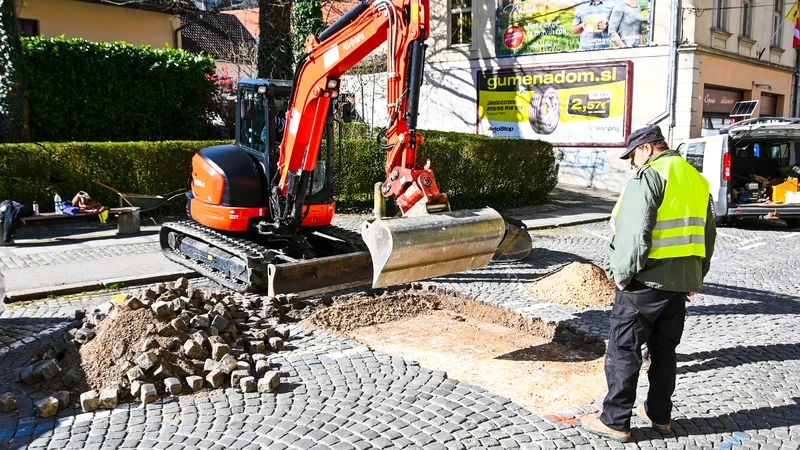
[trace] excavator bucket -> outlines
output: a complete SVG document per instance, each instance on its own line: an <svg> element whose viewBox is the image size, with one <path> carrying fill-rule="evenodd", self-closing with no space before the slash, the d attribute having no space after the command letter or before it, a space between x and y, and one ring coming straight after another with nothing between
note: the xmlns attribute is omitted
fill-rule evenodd
<svg viewBox="0 0 800 450"><path fill-rule="evenodd" d="M497 261L510 262L519 261L527 257L532 252L532 240L531 236L527 230L527 226L521 221L513 218L504 216L505 224L505 235L501 243L498 247L492 260Z"/></svg>
<svg viewBox="0 0 800 450"><path fill-rule="evenodd" d="M371 254L373 267L373 288L382 287L471 270L486 266L492 259L506 232L506 225L501 215L490 207L478 210L449 212L413 217L378 219L362 226L361 235Z"/></svg>

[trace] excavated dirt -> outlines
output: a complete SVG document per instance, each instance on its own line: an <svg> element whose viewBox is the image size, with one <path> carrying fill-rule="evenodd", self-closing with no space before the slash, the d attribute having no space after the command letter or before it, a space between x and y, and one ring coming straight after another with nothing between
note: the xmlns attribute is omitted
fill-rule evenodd
<svg viewBox="0 0 800 450"><path fill-rule="evenodd" d="M614 284L608 280L603 270L596 265L575 262L565 266L556 272L533 283L527 288L527 292L537 298L550 302L582 309L602 307L606 307L613 304L615 296Z"/></svg>
<svg viewBox="0 0 800 450"><path fill-rule="evenodd" d="M450 378L474 384L504 396L539 415L553 414L575 405L588 404L605 391L602 357L594 353L569 348L553 341L557 333L556 327L511 312L474 301L445 295L408 292L373 297L363 294L351 295L348 301L317 312L303 321L299 325L323 329L358 341L372 348L406 359L419 361L426 368L446 371Z"/></svg>
<svg viewBox="0 0 800 450"><path fill-rule="evenodd" d="M119 307L117 317L109 317L102 321L94 330L96 337L78 349L72 348L60 363L63 373L75 367L83 377L80 384L71 389L74 398L78 398L81 393L91 389L100 389L110 382L122 382L127 385L124 367L121 362L126 360L131 361L140 353L144 341L151 339L157 340L161 347L156 350L158 356L169 363L176 376L186 376L194 373L191 361L183 355L165 351L168 342L176 336L184 343L190 336L170 328L168 320L159 320L150 309L129 310ZM58 379L42 383L41 391L48 393L63 389ZM119 358L114 355L112 350L120 345L124 350ZM157 331L163 328L162 337Z"/></svg>
<svg viewBox="0 0 800 450"><path fill-rule="evenodd" d="M176 376L186 376L194 373L191 361L182 355L162 350L173 337L179 337L182 344L190 337L169 327L165 329L170 333L168 337L158 336L156 329L169 326L169 321L160 321L150 309L126 310L121 309L117 317L104 320L94 329L96 337L80 348L81 368L86 376L87 385L94 389L98 389L104 386L108 381L117 381L125 377L125 373L121 372L118 362L122 360L132 360L141 353L142 344L149 339L156 339L161 347L156 351L160 359L166 359L174 370ZM112 349L121 344L124 349L122 356L117 359L112 353Z"/></svg>

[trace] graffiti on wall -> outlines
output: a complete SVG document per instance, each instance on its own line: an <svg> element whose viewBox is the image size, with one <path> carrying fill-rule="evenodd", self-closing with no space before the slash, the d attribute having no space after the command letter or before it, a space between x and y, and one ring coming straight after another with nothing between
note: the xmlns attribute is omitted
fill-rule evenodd
<svg viewBox="0 0 800 450"><path fill-rule="evenodd" d="M558 164L580 169L592 169L598 172L603 172L605 169L607 149L582 148L558 148L556 150L560 160Z"/></svg>

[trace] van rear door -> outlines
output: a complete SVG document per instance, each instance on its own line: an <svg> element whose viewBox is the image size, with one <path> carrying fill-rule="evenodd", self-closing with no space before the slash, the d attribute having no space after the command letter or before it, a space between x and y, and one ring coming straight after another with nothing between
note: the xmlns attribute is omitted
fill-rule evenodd
<svg viewBox="0 0 800 450"><path fill-rule="evenodd" d="M686 140L679 148L680 155L703 175L709 181L710 192L714 202L717 216L723 216L727 213L730 175L730 156L725 156L728 152L728 134L721 134Z"/></svg>

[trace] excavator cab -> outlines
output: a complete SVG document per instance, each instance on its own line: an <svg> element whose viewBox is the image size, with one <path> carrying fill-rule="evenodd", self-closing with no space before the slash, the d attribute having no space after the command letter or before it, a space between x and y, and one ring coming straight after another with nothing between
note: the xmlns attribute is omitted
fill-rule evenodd
<svg viewBox="0 0 800 450"><path fill-rule="evenodd" d="M266 177L266 182L271 183L277 171L277 167L280 156L280 144L286 129L292 85L290 81L269 79L244 79L239 82L237 98L236 131L235 137L237 145L259 162ZM312 187L307 202L313 205L326 205L333 204L333 149L321 145L312 181ZM309 222L305 226L314 225Z"/></svg>

